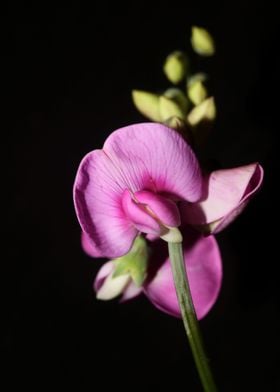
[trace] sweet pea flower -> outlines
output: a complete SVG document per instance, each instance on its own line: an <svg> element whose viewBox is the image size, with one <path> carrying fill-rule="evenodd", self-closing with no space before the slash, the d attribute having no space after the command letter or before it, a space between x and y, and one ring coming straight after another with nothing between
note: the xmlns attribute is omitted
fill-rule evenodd
<svg viewBox="0 0 280 392"><path fill-rule="evenodd" d="M147 278L143 285L139 287L134 282L129 274L113 277L116 266L115 261L111 260L103 264L96 277L94 283L94 288L98 299L107 300L121 296L120 302L124 302L133 298L142 293L160 310L170 315L177 317L181 317L172 275L171 267L166 246L162 246L161 241L150 242L150 255L148 274ZM186 268L193 300L198 319L203 318L209 311L215 303L221 287L222 279L222 262L218 245L213 235L205 237L186 226L183 230L183 244ZM84 232L82 235L82 244L83 248L88 255L94 257L94 249L91 245L91 241Z"/></svg>
<svg viewBox="0 0 280 392"><path fill-rule="evenodd" d="M144 233L157 238L161 237L169 241L181 241L180 232L176 229L182 224L178 204L179 200L192 203L200 201L202 194L202 176L198 162L191 148L177 132L161 124L151 123L145 123L125 127L113 132L106 141L102 150L95 150L86 155L82 161L78 170L74 186L74 201L77 215L82 228L89 238L96 257L102 257L115 258L126 254L130 249L134 240L139 233Z"/></svg>
<svg viewBox="0 0 280 392"><path fill-rule="evenodd" d="M151 123L144 123L121 128L109 136L104 145L103 149L90 152L82 161L78 170L74 187L74 199L76 211L82 230L82 244L85 251L92 257L106 257L112 259L102 267L97 275L94 287L99 299L110 299L122 294L122 302L143 292L156 307L174 316L181 317L167 253L163 253L162 248L156 240L160 238L174 242L183 240L178 226L183 234L184 255L194 304L198 318L202 318L208 312L215 302L220 289L222 277L221 257L215 238L211 235L205 237L193 230L195 228L205 233L216 233L224 228L237 217L261 185L263 178L263 171L260 165L256 163L237 168L215 171L203 176L196 158L190 147L177 132L161 124ZM149 259L149 266L146 280L137 285L132 278L129 270L116 275L116 259L130 257L133 250L133 245L142 232L151 243L152 255Z"/></svg>

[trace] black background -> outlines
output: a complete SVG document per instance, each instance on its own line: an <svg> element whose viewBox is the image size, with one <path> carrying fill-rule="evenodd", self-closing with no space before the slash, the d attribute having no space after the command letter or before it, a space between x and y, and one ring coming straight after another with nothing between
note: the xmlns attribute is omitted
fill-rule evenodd
<svg viewBox="0 0 280 392"><path fill-rule="evenodd" d="M2 371L11 388L16 383L22 388L37 389L75 386L82 390L96 390L113 386L125 390L139 388L160 390L164 387L197 392L201 389L181 322L159 312L143 297L122 306L116 302L104 303L96 301L92 289L92 282L101 263L86 256L80 248L80 231L73 208L72 187L78 164L86 152L100 147L111 131L125 125L144 120L132 105L130 91L134 88L153 90L169 87L161 71L164 57L173 49L189 49L189 28L194 24L206 26L216 38L217 55L210 59L192 59L196 69L207 71L211 76L211 88L216 98L219 115L207 152L209 158L217 160L223 168L260 160L265 170L264 187L237 221L217 237L222 250L225 276L221 294L215 307L200 324L220 391L274 391L279 389L279 288L277 232L277 195L279 84L279 32L278 11L268 2L180 3L149 5L142 3L114 4L104 1L90 4L75 2L52 5L48 2L12 4L2 14L1 70L4 125L1 134L3 153L9 152L2 166L2 193L9 198L3 205L2 231L6 235L1 260L1 319Z"/></svg>

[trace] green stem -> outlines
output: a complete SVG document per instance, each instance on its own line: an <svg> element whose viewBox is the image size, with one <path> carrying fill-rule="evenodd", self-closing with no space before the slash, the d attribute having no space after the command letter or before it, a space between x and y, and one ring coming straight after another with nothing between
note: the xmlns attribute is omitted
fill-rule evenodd
<svg viewBox="0 0 280 392"><path fill-rule="evenodd" d="M177 295L186 332L191 348L198 372L205 392L217 392L217 390L208 362L203 346L200 330L194 308L187 276L185 266L182 248L182 243L168 243L169 254L171 262L174 281Z"/></svg>

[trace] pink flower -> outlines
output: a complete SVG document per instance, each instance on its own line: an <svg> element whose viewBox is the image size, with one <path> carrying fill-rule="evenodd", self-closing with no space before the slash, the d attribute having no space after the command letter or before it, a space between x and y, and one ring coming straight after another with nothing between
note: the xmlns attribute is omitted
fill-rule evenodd
<svg viewBox="0 0 280 392"><path fill-rule="evenodd" d="M190 147L178 133L161 124L145 123L130 126L120 129L111 134L106 141L102 150L95 150L86 155L79 167L74 186L74 200L77 215L83 231L89 236L95 257L106 257L113 258L118 257L128 252L136 236L141 232L158 238L166 235L181 224L178 201L196 202L202 197L202 178L198 162Z"/></svg>
<svg viewBox="0 0 280 392"><path fill-rule="evenodd" d="M130 299L142 292L160 309L175 316L180 316L168 255L155 239L161 238L170 239L178 226L183 231L185 260L193 299L198 318L202 318L208 312L215 302L221 285L222 275L221 259L217 243L213 236L204 237L190 229L190 225L205 233L218 232L227 226L244 208L250 199L260 187L263 179L263 169L256 163L237 168L215 171L202 177L198 163L189 145L174 131L161 124L146 123L129 126L118 130L109 136L102 150L96 150L88 154L82 161L78 170L74 187L74 197L76 212L83 231L82 244L85 251L93 257L106 257L115 259L129 252L135 239L140 233L144 233L151 242L152 253L148 275L142 287L137 287L128 272L114 277L115 265L112 260L102 266L95 280L95 289L100 299L110 299L122 294L122 300Z"/></svg>
<svg viewBox="0 0 280 392"><path fill-rule="evenodd" d="M103 265L96 276L94 284L94 289L97 294L97 298L104 300L109 300L121 295L121 302L129 300L137 296L142 293L159 309L167 313L176 317L180 317L180 312L172 276L171 266L168 257L167 247L162 245L162 241L156 241L151 243L148 277L142 287L137 287L136 285L128 274L115 277L113 277L115 266L114 261L110 260ZM213 306L216 301L221 287L222 279L222 262L218 245L213 235L205 237L191 229L185 228L183 231L184 242L183 242L186 267L193 300L197 315L199 319L203 318ZM82 234L82 241L83 247L88 255L93 256L90 242L85 234Z"/></svg>

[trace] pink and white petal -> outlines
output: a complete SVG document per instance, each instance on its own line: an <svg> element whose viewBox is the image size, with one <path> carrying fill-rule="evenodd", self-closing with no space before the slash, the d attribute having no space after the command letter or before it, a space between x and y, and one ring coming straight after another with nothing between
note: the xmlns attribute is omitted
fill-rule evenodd
<svg viewBox="0 0 280 392"><path fill-rule="evenodd" d="M105 279L114 271L115 265L113 261L109 261L105 263L104 263L100 269L99 270L95 278L94 282L93 287L96 293L100 289L103 284Z"/></svg>
<svg viewBox="0 0 280 392"><path fill-rule="evenodd" d="M115 266L114 261L109 261L102 266L97 275L94 282L94 291L95 289L97 299L104 300L110 300L115 298L122 294L126 289L129 285L131 279L129 274L119 275L121 276L113 277Z"/></svg>
<svg viewBox="0 0 280 392"><path fill-rule="evenodd" d="M248 201L261 186L263 179L263 169L257 162L246 166L230 169L214 171L204 179L204 200L198 203L188 203L182 202L180 207L183 223L199 226L213 223L213 228L220 224L221 220L225 218L229 224L243 209Z"/></svg>
<svg viewBox="0 0 280 392"><path fill-rule="evenodd" d="M190 231L184 231L184 249L185 263L186 267L193 300L198 319L203 318L210 310L216 301L221 287L222 279L222 261L217 242L213 236L204 237ZM181 313L179 307L173 280L172 272L170 262L167 253L165 261L157 271L153 279L144 286L144 292L148 298L156 307L165 312L176 317L181 317ZM153 258L163 257L156 251Z"/></svg>
<svg viewBox="0 0 280 392"><path fill-rule="evenodd" d="M161 124L153 123L142 123L121 128L111 134L104 144L104 150L113 162L116 167L120 168L127 186L133 193L142 190L149 190L156 193L166 193L172 195L175 199L186 200L193 202L197 201L201 198L202 186L202 178L198 162L191 148L177 132Z"/></svg>
<svg viewBox="0 0 280 392"><path fill-rule="evenodd" d="M142 293L143 289L142 287L137 287L133 281L131 280L127 287L126 287L120 300L121 304L123 302L125 302L136 297Z"/></svg>
<svg viewBox="0 0 280 392"><path fill-rule="evenodd" d="M103 257L114 258L118 257L128 252L138 232L127 218L122 208L122 194L126 186L120 171L102 150L95 150L85 156L80 165L77 174L74 186L74 200L76 212L81 226L83 230L89 237L97 254Z"/></svg>
<svg viewBox="0 0 280 392"><path fill-rule="evenodd" d="M160 220L163 224L172 227L177 227L180 225L181 221L180 217L180 213L177 206L175 202L165 197L155 193L147 191L139 191L134 194L135 198L140 202L148 206L152 211Z"/></svg>

